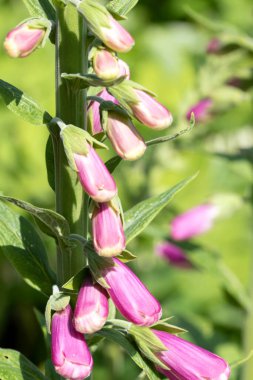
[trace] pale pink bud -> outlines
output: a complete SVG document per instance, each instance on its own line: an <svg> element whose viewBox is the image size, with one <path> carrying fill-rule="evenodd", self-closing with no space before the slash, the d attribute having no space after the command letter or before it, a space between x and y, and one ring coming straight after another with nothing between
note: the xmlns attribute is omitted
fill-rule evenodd
<svg viewBox="0 0 253 380"><path fill-rule="evenodd" d="M122 158L126 160L135 160L141 157L144 153L146 149L146 145L143 139L134 126L130 118L125 117L118 113L113 112L109 112L108 115L107 125L106 129L107 135L111 142L114 149L118 155Z"/></svg>
<svg viewBox="0 0 253 380"><path fill-rule="evenodd" d="M92 223L93 243L96 251L100 256L111 257L115 256L121 253L125 248L126 243L121 218L119 213L111 206L107 203L100 203L94 210L92 217Z"/></svg>
<svg viewBox="0 0 253 380"><path fill-rule="evenodd" d="M169 367L168 370L160 368L156 365L158 371L171 380L198 380L202 379L215 380L225 380L229 379L230 373L230 369L228 364L225 360L218 356L179 337L163 331L153 330L153 332L169 350L167 351L156 352L155 354L163 363Z"/></svg>
<svg viewBox="0 0 253 380"><path fill-rule="evenodd" d="M40 44L45 36L45 29L33 28L28 23L24 23L11 30L7 35L4 44L5 49L10 57L17 58L22 58L27 56L33 52Z"/></svg>
<svg viewBox="0 0 253 380"><path fill-rule="evenodd" d="M188 239L201 234L209 230L213 225L214 220L219 215L219 210L217 206L213 204L209 203L210 204L203 204L193 208L186 212L174 218L171 223L171 235L173 239L178 240L183 240Z"/></svg>
<svg viewBox="0 0 253 380"><path fill-rule="evenodd" d="M173 120L172 116L168 109L164 107L164 106L151 96L145 92L140 90L134 89L136 95L137 95L139 102L136 104L132 104L130 105L135 116L140 122L149 127L157 130L161 130L166 128L170 126Z"/></svg>
<svg viewBox="0 0 253 380"><path fill-rule="evenodd" d="M157 322L160 318L162 314L161 306L158 302L134 273L124 264L119 259L113 258L114 262L116 265L110 268L105 268L102 273L108 285L111 286L107 290L115 305L122 315L129 321L137 325L144 326L149 326Z"/></svg>
<svg viewBox="0 0 253 380"><path fill-rule="evenodd" d="M120 59L119 58L118 62L120 70L120 75L118 76L126 76L126 79L129 80L130 78L130 69L127 63Z"/></svg>
<svg viewBox="0 0 253 380"><path fill-rule="evenodd" d="M81 333L87 334L91 334L96 332L100 330L104 325L108 316L109 312L108 295L104 288L103 288L97 283L94 284L92 278L89 276L87 276L80 289L78 295L77 302L75 307L74 316L73 322L75 329Z"/></svg>
<svg viewBox="0 0 253 380"><path fill-rule="evenodd" d="M75 330L72 324L72 311L69 305L62 311L57 312L53 315L52 322L52 361L57 373L65 378L72 380L82 380L90 375L93 365L93 360L88 347L84 339L83 335Z"/></svg>
<svg viewBox="0 0 253 380"><path fill-rule="evenodd" d="M109 27L102 26L100 32L100 37L104 44L113 50L119 52L126 52L130 50L133 46L134 44L134 40L127 30L123 28L119 22L117 22L110 14L109 19Z"/></svg>
<svg viewBox="0 0 253 380"><path fill-rule="evenodd" d="M186 116L187 119L190 120L192 112L193 113L194 113L195 120L199 122L203 122L207 120L210 114L210 108L212 107L213 103L213 102L210 98L206 98L201 100L190 108L187 113Z"/></svg>
<svg viewBox="0 0 253 380"><path fill-rule="evenodd" d="M75 162L78 172L79 179L85 192L94 200L98 202L105 202L110 200L116 195L117 191L116 183L103 162L96 152L93 147L89 145L88 151L87 155L74 154L74 158Z"/></svg>
<svg viewBox="0 0 253 380"><path fill-rule="evenodd" d="M93 67L94 71L99 78L106 80L112 80L118 78L120 75L120 70L119 65L117 59L113 54L106 50L97 50L93 58Z"/></svg>
<svg viewBox="0 0 253 380"><path fill-rule="evenodd" d="M206 51L209 54L216 54L220 53L222 49L222 45L221 41L217 38L214 38L210 40L207 46Z"/></svg>
<svg viewBox="0 0 253 380"><path fill-rule="evenodd" d="M176 267L185 268L191 268L192 266L185 253L181 248L174 244L170 242L165 242L158 244L156 247L156 254L161 257L168 261L170 264Z"/></svg>
<svg viewBox="0 0 253 380"><path fill-rule="evenodd" d="M100 120L100 114L99 110L100 104L96 101L92 101L89 106L88 109L88 116L92 122L92 129L91 133L94 135L102 132L103 131ZM116 104L118 104L118 102L113 96L108 93L106 89L104 89L99 93L96 95L106 101L110 101Z"/></svg>

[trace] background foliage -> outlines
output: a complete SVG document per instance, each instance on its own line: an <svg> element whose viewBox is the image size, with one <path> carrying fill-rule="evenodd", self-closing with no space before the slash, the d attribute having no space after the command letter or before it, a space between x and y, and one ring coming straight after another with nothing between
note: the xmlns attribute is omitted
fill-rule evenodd
<svg viewBox="0 0 253 380"><path fill-rule="evenodd" d="M193 131L172 143L168 143L150 148L144 158L134 163L122 163L115 173L124 210L147 196L158 194L199 170L199 176L176 197L172 204L156 218L149 228L128 246L139 258L132 266L151 291L162 303L165 315L174 316L173 322L190 331L185 336L194 342L222 356L231 363L244 357L243 340L245 321L245 312L235 297L228 293L220 276L212 273L208 250L217 252L246 289L249 284L251 247L252 211L249 201L252 196L252 168L248 159L227 159L224 154L232 158L241 149L252 148L253 138L251 129L253 117L250 97L240 94L230 102L226 92L220 94L220 104L226 105L218 115L203 125L197 125ZM131 69L132 79L151 89L159 95L159 99L170 109L175 117L175 122L169 131L173 134L176 130L175 124L183 127L183 114L203 93L203 87L213 85L215 90L215 73L207 67L210 63L205 52L206 46L213 34L191 20L187 15L184 8L187 4L210 19L233 25L243 31L252 35L252 2L248 0L200 0L160 1L158 7L153 0L146 0L139 3L126 24L136 39L136 47L125 57ZM0 189L4 194L23 199L40 207L53 208L54 194L47 183L44 155L47 131L40 127L34 127L17 118L1 105L0 132ZM154 245L167 237L172 216L206 200L217 193L231 193L241 200L240 205L230 217L217 222L210 232L195 240L194 243L205 247L198 257L211 270L177 270L154 255ZM41 332L33 310L33 306L42 311L46 300L26 285L1 255L0 260L0 346L19 350L37 365L42 366L46 353ZM49 113L54 114L54 54L52 45L48 44L45 49L41 49L24 60L13 61L0 49L1 78L12 83L33 96ZM94 379L130 380L137 377L138 369L115 344L106 342L106 348L95 353ZM28 15L20 0L0 0L1 27L0 36L1 46L7 32ZM140 127L146 138L156 138L156 134L144 127ZM47 241L49 260L53 262L53 246ZM250 57L240 55L239 60L246 66ZM239 369L232 372L231 379L240 379Z"/></svg>

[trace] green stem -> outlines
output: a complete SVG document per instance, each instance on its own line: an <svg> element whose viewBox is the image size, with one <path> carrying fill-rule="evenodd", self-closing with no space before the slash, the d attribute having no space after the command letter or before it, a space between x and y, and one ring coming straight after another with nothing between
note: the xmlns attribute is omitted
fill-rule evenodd
<svg viewBox="0 0 253 380"><path fill-rule="evenodd" d="M71 124L84 129L86 128L86 91L74 92L65 81L61 77L61 73L78 73L85 74L87 71L87 29L83 19L72 5L68 5L64 7L59 5L57 8L57 27L56 50L56 116L63 120L64 124ZM84 196L82 188L77 178L77 174L69 167L59 133L57 133L57 137L53 137L55 166L55 182L56 210L68 220L71 233L87 236L87 200ZM62 245L57 248L57 261L58 283L61 285L84 266L84 257L82 247L70 249Z"/></svg>

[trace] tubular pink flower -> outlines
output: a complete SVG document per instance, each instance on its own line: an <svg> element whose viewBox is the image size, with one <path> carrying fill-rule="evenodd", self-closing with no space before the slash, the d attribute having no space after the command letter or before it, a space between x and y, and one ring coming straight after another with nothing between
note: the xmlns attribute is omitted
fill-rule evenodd
<svg viewBox="0 0 253 380"><path fill-rule="evenodd" d="M93 365L93 360L88 347L84 339L83 335L75 330L72 324L72 311L69 305L62 311L58 312L53 315L52 322L52 361L56 371L60 375L71 380L82 380L90 375Z"/></svg>
<svg viewBox="0 0 253 380"><path fill-rule="evenodd" d="M212 106L213 105L213 101L209 98L206 98L201 100L190 108L187 113L186 116L186 117L189 121L191 117L191 113L194 113L195 119L195 120L199 122L203 122L208 119L209 114L209 110Z"/></svg>
<svg viewBox="0 0 253 380"><path fill-rule="evenodd" d="M155 355L166 365L171 369L169 370L162 369L157 366L157 370L171 380L198 380L202 379L211 380L225 380L229 379L230 373L230 369L228 363L220 357L206 350L191 343L176 336L163 331L152 330L155 334L168 349L168 351L163 351Z"/></svg>
<svg viewBox="0 0 253 380"><path fill-rule="evenodd" d="M151 96L145 92L140 90L134 89L135 92L139 100L137 104L130 105L134 115L139 121L149 127L157 130L161 130L166 128L170 126L173 120L172 116L168 109L164 107L164 106Z"/></svg>
<svg viewBox="0 0 253 380"><path fill-rule="evenodd" d="M91 133L94 135L103 132L100 121L100 117L99 106L100 106L99 102L93 101L89 104L88 111L88 116L92 121L92 129ZM103 89L97 96L102 98L102 99L106 101L110 101L116 104L118 104L118 102L113 96L108 93L106 89Z"/></svg>
<svg viewBox="0 0 253 380"><path fill-rule="evenodd" d="M134 273L124 264L119 259L113 258L114 262L116 265L110 268L104 269L102 273L104 278L110 287L107 290L115 305L122 315L129 321L137 325L144 326L149 326L157 322L160 318L162 314L161 306L158 302Z"/></svg>
<svg viewBox="0 0 253 380"><path fill-rule="evenodd" d="M117 52L127 52L132 48L134 44L134 40L127 30L123 28L119 22L117 22L110 14L109 19L109 27L102 26L100 32L100 37L106 46Z"/></svg>
<svg viewBox="0 0 253 380"><path fill-rule="evenodd" d="M183 240L188 239L201 234L209 230L212 226L215 219L219 213L218 207L216 205L209 203L211 204L203 204L193 208L186 212L174 218L171 223L171 235L174 240Z"/></svg>
<svg viewBox="0 0 253 380"><path fill-rule="evenodd" d="M45 35L45 29L38 29L30 27L27 23L23 23L12 30L7 34L4 44L5 49L9 56L15 58L24 58L30 54L39 46L43 39Z"/></svg>
<svg viewBox="0 0 253 380"><path fill-rule="evenodd" d="M161 257L168 261L171 265L182 268L190 268L193 266L192 265L186 256L185 252L179 247L176 245L170 242L165 242L158 244L156 247L156 254Z"/></svg>
<svg viewBox="0 0 253 380"><path fill-rule="evenodd" d="M111 200L115 196L117 192L117 188L114 180L112 176L109 172L105 165L92 146L89 146L89 150L87 155L74 154L74 158L75 162L78 172L79 179L85 192L94 200L98 202L105 202Z"/></svg>
<svg viewBox="0 0 253 380"><path fill-rule="evenodd" d="M100 256L111 257L115 256L121 253L125 248L126 243L121 218L119 213L115 210L107 203L100 203L94 210L92 217L92 223L93 243L96 251Z"/></svg>
<svg viewBox="0 0 253 380"><path fill-rule="evenodd" d="M87 334L91 334L96 332L100 330L104 325L109 314L108 295L104 288L103 288L97 283L94 284L90 275L85 280L80 289L78 295L76 306L75 306L73 323L75 330L81 333Z"/></svg>
<svg viewBox="0 0 253 380"><path fill-rule="evenodd" d="M99 78L106 80L112 80L118 78L120 75L120 68L117 59L113 54L106 50L97 50L93 58L93 67L94 71Z"/></svg>
<svg viewBox="0 0 253 380"><path fill-rule="evenodd" d="M142 137L138 132L131 121L131 119L124 116L118 113L113 112L109 112L108 115L107 125L106 129L107 135L111 142L114 149L118 155L122 158L126 160L135 160L141 157L144 153L146 149L146 145Z"/></svg>
<svg viewBox="0 0 253 380"><path fill-rule="evenodd" d="M126 79L129 80L130 78L130 69L127 63L120 59L119 58L118 62L120 70L120 75L118 76L126 76Z"/></svg>

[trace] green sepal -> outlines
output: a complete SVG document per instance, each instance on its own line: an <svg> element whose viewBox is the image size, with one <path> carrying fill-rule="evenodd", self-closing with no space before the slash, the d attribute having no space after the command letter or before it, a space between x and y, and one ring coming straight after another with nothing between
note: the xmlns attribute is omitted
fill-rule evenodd
<svg viewBox="0 0 253 380"><path fill-rule="evenodd" d="M108 284L104 278L102 272L104 269L113 267L115 265L114 261L110 258L108 258L102 257L97 254L92 247L91 243L86 246L86 252L87 254L89 267L95 280L103 287L107 289L110 288Z"/></svg>
<svg viewBox="0 0 253 380"><path fill-rule="evenodd" d="M66 80L68 80L73 90L73 91L77 91L81 90L86 89L91 86L94 87L108 87L113 86L119 84L125 80L125 76L121 76L115 79L111 80L104 80L100 78L94 74L78 74L66 73L62 73L61 77Z"/></svg>
<svg viewBox="0 0 253 380"><path fill-rule="evenodd" d="M188 331L180 327L170 324L169 325L166 321L171 319L171 316L170 318L166 318L162 320L160 320L152 326L152 328L158 330L170 333L171 334L178 334L187 332Z"/></svg>
<svg viewBox="0 0 253 380"><path fill-rule="evenodd" d="M56 20L56 13L54 8L50 2L49 0L23 0L23 2L28 10L31 16L36 17L46 17L50 20Z"/></svg>
<svg viewBox="0 0 253 380"><path fill-rule="evenodd" d="M125 250L121 252L121 254L116 257L122 262L125 263L132 261L136 259L136 256L129 251L125 249Z"/></svg>
<svg viewBox="0 0 253 380"><path fill-rule="evenodd" d="M110 173L113 173L114 171L117 167L122 161L122 158L118 156L115 156L113 157L106 162L105 164Z"/></svg>
<svg viewBox="0 0 253 380"><path fill-rule="evenodd" d="M110 14L106 8L101 4L96 1L92 0L83 0L77 5L77 9L80 13L86 20L88 27L92 33L100 39L103 40L103 36L101 28L103 27L108 28L110 28L110 24L109 20Z"/></svg>
<svg viewBox="0 0 253 380"><path fill-rule="evenodd" d="M45 319L47 330L50 335L51 332L51 315L52 311L61 311L65 309L70 302L70 296L65 294L61 292L57 292L57 293L50 296L46 305L45 312Z"/></svg>
<svg viewBox="0 0 253 380"><path fill-rule="evenodd" d="M112 0L106 6L109 11L110 12L114 15L116 19L124 19L128 18L125 16L135 7L139 0Z"/></svg>
<svg viewBox="0 0 253 380"><path fill-rule="evenodd" d="M62 286L64 289L73 291L78 292L84 280L88 273L88 269L89 268L85 267L82 269L72 277L64 284Z"/></svg>
<svg viewBox="0 0 253 380"><path fill-rule="evenodd" d="M37 48L44 47L50 35L52 28L52 22L50 21L46 18L31 18L25 21L29 27L29 28L34 29L41 29L45 30L45 34L42 41L37 47Z"/></svg>

